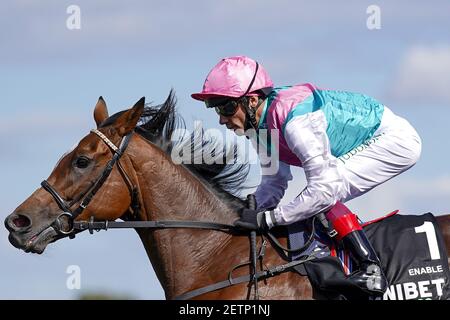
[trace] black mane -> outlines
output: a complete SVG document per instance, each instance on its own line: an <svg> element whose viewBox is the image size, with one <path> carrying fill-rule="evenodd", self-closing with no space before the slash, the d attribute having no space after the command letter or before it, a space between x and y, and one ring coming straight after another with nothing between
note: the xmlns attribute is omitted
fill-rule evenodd
<svg viewBox="0 0 450 320"><path fill-rule="evenodd" d="M225 159L235 159L239 156L237 147L234 143L229 151L225 145L220 155L223 161L220 163L207 164L202 161L198 163L194 160L193 156L199 148L206 150L213 148L216 144L216 139L212 137L205 138L204 134L200 140L193 133L186 138L180 139L177 137L172 140L175 129L185 129L185 123L183 119L176 114L176 98L172 89L164 104L153 106L147 104L135 131L147 140L161 148L165 153L170 154L174 148L185 150L186 146L191 152L191 161L182 164L214 191L219 197L226 201L232 208L237 209L243 207L243 201L236 196L249 186L244 185L251 166L247 163L240 163L226 164ZM124 111L121 111L111 116L102 123L102 127L112 124Z"/></svg>

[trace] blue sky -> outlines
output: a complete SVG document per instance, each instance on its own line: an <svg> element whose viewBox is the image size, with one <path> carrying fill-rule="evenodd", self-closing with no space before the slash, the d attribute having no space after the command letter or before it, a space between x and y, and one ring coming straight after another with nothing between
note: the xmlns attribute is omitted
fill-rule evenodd
<svg viewBox="0 0 450 320"><path fill-rule="evenodd" d="M190 98L190 93L200 90L207 72L222 57L240 54L251 56L263 64L277 85L311 82L319 86L364 93L375 97L412 122L423 139L423 152L420 162L409 171L349 204L353 209L372 217L397 209L415 214L431 211L438 214L449 211L450 182L448 128L450 113L450 2L435 0L432 5L422 1L303 1L126 1L6 1L0 2L0 134L1 220L30 195L49 174L59 157L94 126L92 110L99 95L106 99L111 113L127 108L144 95L148 101L162 102L172 87L176 90L180 111L189 127L194 120L202 120L205 128L219 126L216 114ZM8 243L6 230L0 227L0 298L42 298L71 299L81 292L66 289L66 266L79 264L82 274L82 292L101 290L147 299L163 299L164 294L154 275L139 239L133 231L110 231L94 235L82 234L74 241L63 240L49 247L43 256L36 256L20 252ZM66 29L67 6L77 4L81 10L81 30ZM381 30L368 30L366 8L373 3L381 8ZM284 201L290 200L305 184L301 170L297 170Z"/></svg>

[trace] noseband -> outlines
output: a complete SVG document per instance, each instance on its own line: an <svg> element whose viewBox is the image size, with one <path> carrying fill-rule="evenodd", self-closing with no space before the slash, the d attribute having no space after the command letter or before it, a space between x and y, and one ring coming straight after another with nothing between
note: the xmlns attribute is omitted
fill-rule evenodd
<svg viewBox="0 0 450 320"><path fill-rule="evenodd" d="M123 137L118 148L101 131L94 129L90 131L97 135L113 152L113 157L107 164L100 176L96 180L83 194L73 201L69 203L51 186L47 180L42 181L41 185L53 198L59 207L63 212L57 216L52 226L59 233L63 235L68 235L73 237L75 232L75 220L84 210L92 200L95 195L105 182L111 173L116 164L124 179L130 192L131 200L130 208L133 214L137 215L139 210L138 189L134 186L129 177L119 162L127 147L131 138L132 132ZM64 230L60 219L65 216L69 218L70 230ZM79 201L81 201L78 207L74 210L70 209Z"/></svg>

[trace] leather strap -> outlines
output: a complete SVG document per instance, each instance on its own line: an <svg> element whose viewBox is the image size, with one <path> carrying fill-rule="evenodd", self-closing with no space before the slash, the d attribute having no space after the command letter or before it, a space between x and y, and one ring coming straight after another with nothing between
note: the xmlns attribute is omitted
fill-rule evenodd
<svg viewBox="0 0 450 320"><path fill-rule="evenodd" d="M70 206L56 191L46 180L45 180L41 182L41 185L45 190L51 194L58 206L63 212L66 212L71 213Z"/></svg>
<svg viewBox="0 0 450 320"><path fill-rule="evenodd" d="M227 232L238 230L232 225L200 221L174 221L170 220L150 221L92 221L74 221L74 229L80 231L87 230L92 231L113 229L130 228L164 229L171 228L185 228L202 229L215 230Z"/></svg>
<svg viewBox="0 0 450 320"><path fill-rule="evenodd" d="M184 300L191 299L198 296L214 291L219 290L231 286L246 282L249 282L253 280L253 275L245 275L237 278L225 280L217 283L193 290L186 293L180 295L174 298L176 300ZM304 259L297 260L265 270L257 273L255 277L259 280L262 280L279 275L280 274L288 271L292 268L299 265L312 260L316 259L316 256L310 255L303 258Z"/></svg>
<svg viewBox="0 0 450 320"><path fill-rule="evenodd" d="M115 165L126 149L131 139L131 134L128 134L123 138L119 147L115 152L113 157L107 164L105 168L100 177L88 191L84 197L81 203L78 208L74 210L72 215L72 219L76 219L90 203L95 195L103 185L104 183L111 173Z"/></svg>

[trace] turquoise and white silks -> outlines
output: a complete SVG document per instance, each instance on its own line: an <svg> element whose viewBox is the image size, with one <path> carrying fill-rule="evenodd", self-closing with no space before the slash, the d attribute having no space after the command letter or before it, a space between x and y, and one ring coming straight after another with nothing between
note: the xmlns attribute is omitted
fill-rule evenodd
<svg viewBox="0 0 450 320"><path fill-rule="evenodd" d="M361 195L413 166L419 158L421 150L421 139L415 130L408 122L374 99L365 95L342 91L318 89L309 83L287 87L275 88L266 101L259 124L259 129L278 130L278 170L275 174L262 166L262 180L255 193L258 208L276 207L271 214L266 213L266 220L269 226L290 224L307 218L319 212L327 210L338 201L344 202ZM288 181L293 179L290 170L291 165L303 167L307 181L307 185L296 198L286 205L278 205L287 187ZM270 140L266 147L271 148Z"/></svg>

